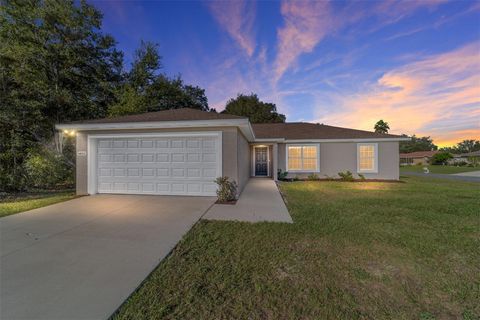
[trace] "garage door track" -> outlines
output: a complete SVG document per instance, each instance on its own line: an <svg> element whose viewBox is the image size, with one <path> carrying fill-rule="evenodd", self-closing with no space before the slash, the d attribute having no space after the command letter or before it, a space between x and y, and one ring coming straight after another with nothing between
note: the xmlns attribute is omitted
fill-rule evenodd
<svg viewBox="0 0 480 320"><path fill-rule="evenodd" d="M208 197L98 195L84 197L0 219L0 319L104 319L109 317L171 250L182 237L214 202L216 198Z"/></svg>

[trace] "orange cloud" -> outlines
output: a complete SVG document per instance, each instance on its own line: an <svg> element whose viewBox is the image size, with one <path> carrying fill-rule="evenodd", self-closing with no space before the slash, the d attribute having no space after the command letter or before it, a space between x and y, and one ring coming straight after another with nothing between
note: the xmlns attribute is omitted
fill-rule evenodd
<svg viewBox="0 0 480 320"><path fill-rule="evenodd" d="M255 5L253 2L242 0L236 1L212 1L208 3L210 11L220 26L226 30L230 37L234 39L242 49L244 49L248 56L252 56L255 50L254 30L253 30L256 12Z"/></svg>
<svg viewBox="0 0 480 320"><path fill-rule="evenodd" d="M422 135L431 135L439 145L451 144L460 140L470 138L480 139L480 60L479 55L480 43L473 43L451 52L432 56L426 58L389 71L382 76L376 83L368 87L366 91L349 97L335 97L341 107L338 111L323 117L323 121L362 129L371 130L375 122L381 119L389 122L393 132Z"/></svg>

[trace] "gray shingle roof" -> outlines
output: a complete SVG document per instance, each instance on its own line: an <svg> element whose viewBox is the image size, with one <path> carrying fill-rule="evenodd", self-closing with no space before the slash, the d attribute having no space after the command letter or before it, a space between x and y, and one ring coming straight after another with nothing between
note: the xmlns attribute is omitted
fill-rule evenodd
<svg viewBox="0 0 480 320"><path fill-rule="evenodd" d="M276 123L252 124L252 125L256 138L263 139L285 138L289 140L312 139L364 139L373 138L377 139L388 138L402 138L402 136L389 134L383 134L367 131L330 126L321 124L307 123L300 122L298 123Z"/></svg>

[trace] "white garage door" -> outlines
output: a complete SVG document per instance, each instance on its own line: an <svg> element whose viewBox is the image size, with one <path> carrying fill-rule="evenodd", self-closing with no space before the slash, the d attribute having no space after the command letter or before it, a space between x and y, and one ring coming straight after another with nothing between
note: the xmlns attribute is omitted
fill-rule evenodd
<svg viewBox="0 0 480 320"><path fill-rule="evenodd" d="M215 195L216 186L213 180L221 175L220 138L217 134L201 136L138 137L130 138L98 138L97 143L97 193L178 195L195 195L210 196Z"/></svg>

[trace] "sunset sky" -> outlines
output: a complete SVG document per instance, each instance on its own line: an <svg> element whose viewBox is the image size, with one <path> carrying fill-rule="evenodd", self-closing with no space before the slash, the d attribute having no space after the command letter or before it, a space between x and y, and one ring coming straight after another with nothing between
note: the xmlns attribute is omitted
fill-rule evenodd
<svg viewBox="0 0 480 320"><path fill-rule="evenodd" d="M172 76L180 73L186 82L205 88L210 106L222 111L227 100L241 93L256 92L263 101L276 103L280 112L287 115L287 121L308 121L361 129L372 130L375 122L382 118L390 124L391 132L432 136L436 144L442 146L451 145L463 139L480 139L480 1L444 1L425 0L421 1L361 1L349 2L341 1L291 2L269 1L177 2L155 1L146 2L90 1L104 13L104 31L113 35L118 40L118 47L126 53L127 67L132 60L133 52L142 39L158 43L163 60L164 72Z"/></svg>

